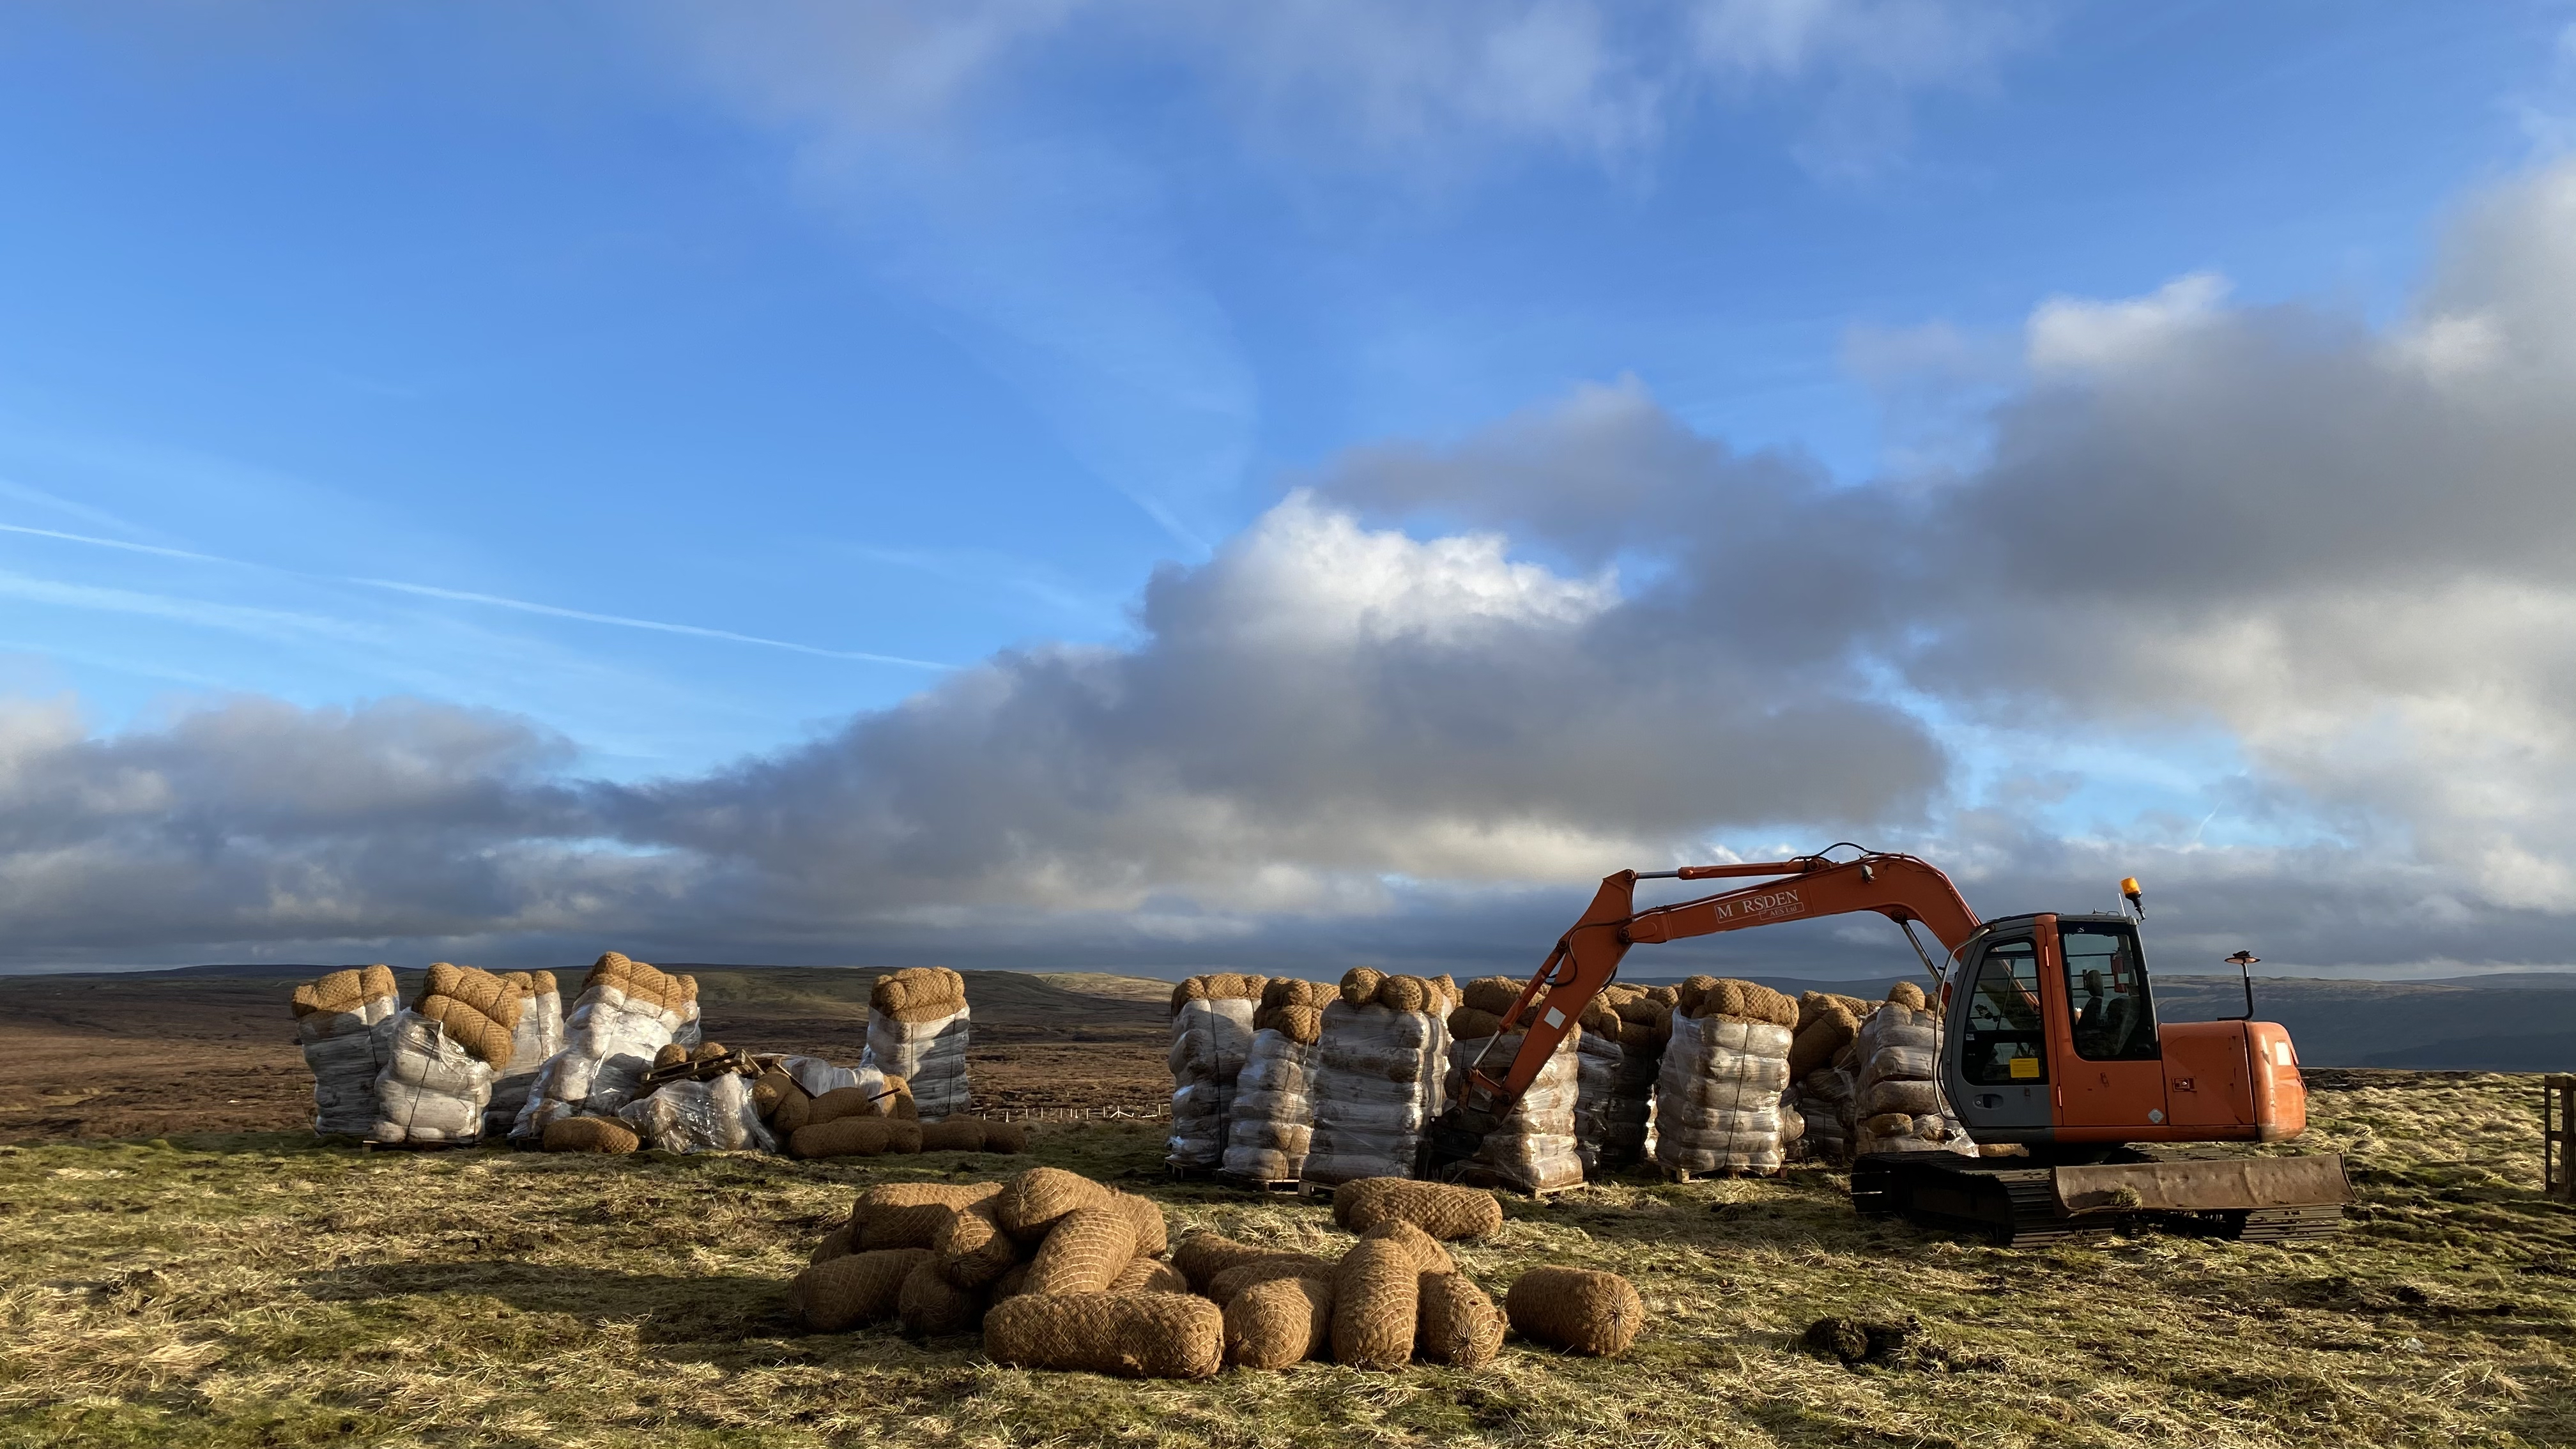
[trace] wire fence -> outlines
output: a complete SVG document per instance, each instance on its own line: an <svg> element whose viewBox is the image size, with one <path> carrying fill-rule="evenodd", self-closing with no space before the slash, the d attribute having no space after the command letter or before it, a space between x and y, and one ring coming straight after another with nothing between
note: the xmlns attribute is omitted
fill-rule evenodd
<svg viewBox="0 0 2576 1449"><path fill-rule="evenodd" d="M989 1120L1053 1122L1100 1120L1125 1121L1162 1121L1171 1118L1171 1104L1167 1099L1156 1102L1079 1107L1041 1106L989 1106L972 1109L969 1114Z"/></svg>

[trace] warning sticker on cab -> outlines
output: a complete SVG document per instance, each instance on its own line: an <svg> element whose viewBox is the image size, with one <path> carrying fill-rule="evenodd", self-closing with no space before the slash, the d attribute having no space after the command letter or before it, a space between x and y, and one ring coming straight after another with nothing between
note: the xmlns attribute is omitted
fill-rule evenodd
<svg viewBox="0 0 2576 1449"><path fill-rule="evenodd" d="M2040 1075L2040 1060L2033 1056L2015 1057L2010 1061L2009 1070L2011 1078L2019 1080L2037 1079Z"/></svg>

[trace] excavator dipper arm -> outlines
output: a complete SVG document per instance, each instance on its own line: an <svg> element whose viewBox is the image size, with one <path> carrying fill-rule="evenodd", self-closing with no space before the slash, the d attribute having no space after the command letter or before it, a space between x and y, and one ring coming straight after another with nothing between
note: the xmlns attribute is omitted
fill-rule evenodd
<svg viewBox="0 0 2576 1449"><path fill-rule="evenodd" d="M1669 872L1622 871L1605 878L1590 908L1560 940L1504 1017L1503 1033L1525 1032L1514 1059L1494 1073L1482 1062L1471 1068L1461 1102L1468 1113L1496 1124L1538 1075L1592 1000L1611 981L1630 945L1669 941L1801 919L1868 911L1902 923L1921 922L1952 956L1976 933L1978 920L1944 872L1911 855L1872 853L1842 863L1811 855L1778 862L1685 867ZM1692 880L1758 876L1772 879L1701 898L1637 911L1632 904L1636 881L1653 878ZM1449 1123L1480 1135L1485 1123ZM1450 1155L1435 1143L1434 1157Z"/></svg>

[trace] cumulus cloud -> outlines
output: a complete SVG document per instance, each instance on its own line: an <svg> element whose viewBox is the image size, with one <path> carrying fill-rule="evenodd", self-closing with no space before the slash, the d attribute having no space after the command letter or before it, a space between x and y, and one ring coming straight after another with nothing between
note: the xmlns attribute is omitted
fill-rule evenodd
<svg viewBox="0 0 2576 1449"><path fill-rule="evenodd" d="M2190 279L2133 301L2045 301L2023 331L2028 377L1994 412L1985 460L1942 479L1837 480L1792 455L1741 453L1680 423L1634 380L1581 388L1448 447L1384 444L1335 459L1201 565L1167 567L1144 589L1133 646L1011 651L804 745L699 777L618 786L580 779L568 746L509 718L399 701L341 713L235 699L117 738L91 739L64 706L25 705L0 716L0 882L18 962L378 941L663 941L697 953L835 960L905 942L950 956L1118 949L1130 960L1514 959L1510 942L1543 941L1602 870L1856 836L1941 859L1994 911L2102 903L2103 883L2135 870L2154 878L2170 942L2304 962L2560 961L2576 876L2576 409L2576 163L2503 187L2467 208L2409 313L2385 327L2316 307L2228 305L2216 280ZM2203 844L2192 821L2143 816L2080 830L2045 813L2073 787L2063 760L2114 743L2151 753L2187 736L2224 744L2214 792L2264 825L2265 843ZM1983 791L1962 777L1960 740L2004 740L2043 781ZM1832 939L1764 936L1747 968L1831 956ZM2473 367L2423 341L2467 319L2481 331Z"/></svg>

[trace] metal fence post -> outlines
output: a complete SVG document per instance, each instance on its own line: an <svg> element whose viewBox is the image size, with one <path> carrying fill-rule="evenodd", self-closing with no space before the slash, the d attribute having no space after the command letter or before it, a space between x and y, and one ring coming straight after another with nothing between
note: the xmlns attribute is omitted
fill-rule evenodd
<svg viewBox="0 0 2576 1449"><path fill-rule="evenodd" d="M2544 1077L2544 1196L2576 1204L2576 1075L2554 1074Z"/></svg>

